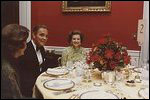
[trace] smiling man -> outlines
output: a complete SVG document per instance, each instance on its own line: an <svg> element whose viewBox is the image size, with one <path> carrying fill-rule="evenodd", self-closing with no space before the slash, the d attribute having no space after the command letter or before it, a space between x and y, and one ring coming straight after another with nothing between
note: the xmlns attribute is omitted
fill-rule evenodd
<svg viewBox="0 0 150 100"><path fill-rule="evenodd" d="M19 65L22 66L22 69L19 69L20 73L20 82L21 88L23 95L30 97L32 96L32 90L34 85L37 78L42 72L46 71L48 67L53 67L55 66L51 66L51 61L47 56L47 54L44 48L44 46L46 43L48 39L48 28L44 25L38 25L34 27L32 31L32 40L28 43L27 44L27 48L26 48L24 56L20 57L19 62L20 62Z"/></svg>

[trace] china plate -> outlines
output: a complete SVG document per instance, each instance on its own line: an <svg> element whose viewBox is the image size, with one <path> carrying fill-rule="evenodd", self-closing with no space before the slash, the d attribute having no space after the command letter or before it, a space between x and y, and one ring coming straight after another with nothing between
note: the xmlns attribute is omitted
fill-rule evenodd
<svg viewBox="0 0 150 100"><path fill-rule="evenodd" d="M60 91L61 90L65 90L73 88L75 84L72 80L66 79L53 79L49 80L45 82L44 82L43 86L48 89L53 90Z"/></svg>
<svg viewBox="0 0 150 100"><path fill-rule="evenodd" d="M138 95L144 98L145 99L149 99L149 88L143 88L138 91Z"/></svg>
<svg viewBox="0 0 150 100"><path fill-rule="evenodd" d="M94 90L92 91L88 91L81 94L79 98L82 99L119 99L118 96L114 95L114 94L103 91L98 90Z"/></svg>
<svg viewBox="0 0 150 100"><path fill-rule="evenodd" d="M70 72L66 69L62 68L48 68L46 72L46 73L50 75L57 76L68 74Z"/></svg>

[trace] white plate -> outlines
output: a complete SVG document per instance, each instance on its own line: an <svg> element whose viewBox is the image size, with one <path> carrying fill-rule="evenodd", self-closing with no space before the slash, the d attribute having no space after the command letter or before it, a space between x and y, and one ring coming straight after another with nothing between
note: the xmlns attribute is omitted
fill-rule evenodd
<svg viewBox="0 0 150 100"><path fill-rule="evenodd" d="M53 80L49 80L47 81L43 84L45 88L58 91L60 90L64 90L73 88L75 84L72 80L66 79L51 79Z"/></svg>
<svg viewBox="0 0 150 100"><path fill-rule="evenodd" d="M57 76L68 74L70 72L66 69L62 68L48 68L46 72L47 74Z"/></svg>
<svg viewBox="0 0 150 100"><path fill-rule="evenodd" d="M140 89L138 92L139 95L145 99L149 99L149 88L142 88L144 89Z"/></svg>
<svg viewBox="0 0 150 100"><path fill-rule="evenodd" d="M80 95L80 99L117 99L119 98L115 95L110 93L108 93L104 91L96 90L92 90L94 91L89 91L85 92Z"/></svg>

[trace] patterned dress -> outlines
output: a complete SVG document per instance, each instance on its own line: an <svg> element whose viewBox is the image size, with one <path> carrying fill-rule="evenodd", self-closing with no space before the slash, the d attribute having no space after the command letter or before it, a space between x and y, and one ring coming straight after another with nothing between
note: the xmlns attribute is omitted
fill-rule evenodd
<svg viewBox="0 0 150 100"><path fill-rule="evenodd" d="M73 48L73 46L70 46L66 48L65 49L62 54L62 57L61 62L62 66L66 66L67 62L70 61L74 62L79 61L85 61L86 59L86 52L85 48L82 47L78 48Z"/></svg>

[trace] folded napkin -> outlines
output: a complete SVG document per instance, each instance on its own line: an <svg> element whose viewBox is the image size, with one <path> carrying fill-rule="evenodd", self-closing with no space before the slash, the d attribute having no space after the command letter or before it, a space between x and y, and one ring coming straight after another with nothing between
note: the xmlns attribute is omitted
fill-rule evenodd
<svg viewBox="0 0 150 100"><path fill-rule="evenodd" d="M61 83L57 82L50 85L48 86L53 87L64 87L65 85L69 85L73 83L70 81L66 82L59 82Z"/></svg>
<svg viewBox="0 0 150 100"><path fill-rule="evenodd" d="M63 74L67 73L67 70L66 69L62 69L52 68L48 68L47 71L49 74Z"/></svg>

